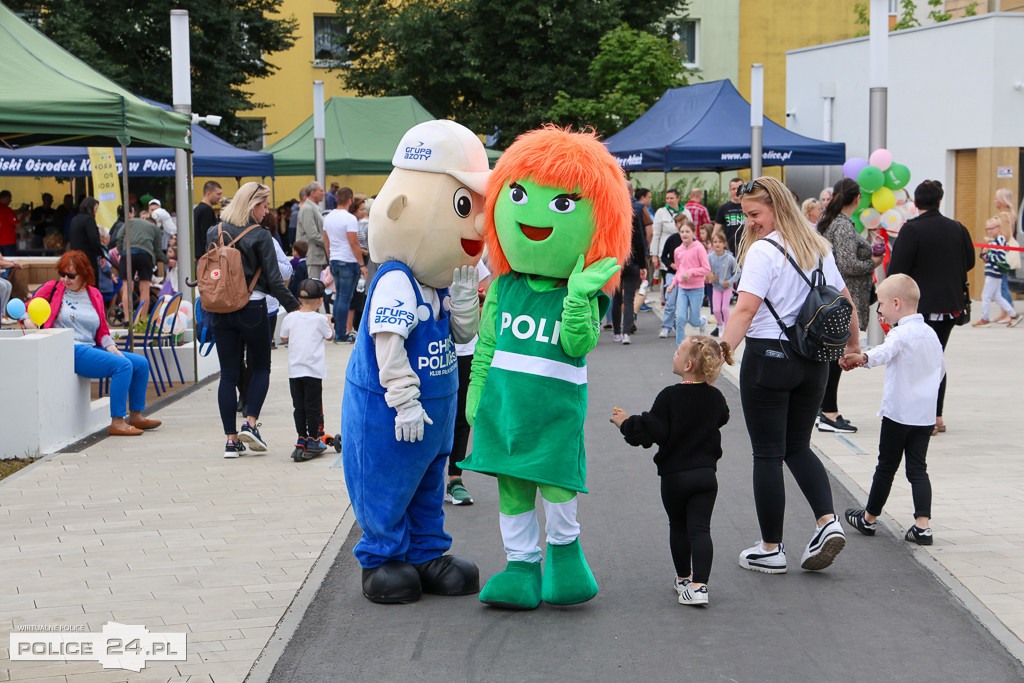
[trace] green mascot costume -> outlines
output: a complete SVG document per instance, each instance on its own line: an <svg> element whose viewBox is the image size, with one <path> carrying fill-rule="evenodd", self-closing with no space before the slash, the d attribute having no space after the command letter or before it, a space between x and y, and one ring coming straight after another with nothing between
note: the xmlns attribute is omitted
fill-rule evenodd
<svg viewBox="0 0 1024 683"><path fill-rule="evenodd" d="M491 175L486 188L485 236L495 280L484 305L467 400L467 418L474 427L473 451L461 467L497 476L501 531L508 558L506 569L489 580L479 595L481 602L511 609L534 609L543 601L554 604L577 604L593 598L599 589L580 547L576 494L587 492L583 427L587 405L586 354L597 345L600 321L610 302L605 291L613 291L630 242L632 213L628 191L621 168L595 135L547 127L524 134L504 152ZM547 562L543 571L536 503L538 489L546 512Z"/></svg>

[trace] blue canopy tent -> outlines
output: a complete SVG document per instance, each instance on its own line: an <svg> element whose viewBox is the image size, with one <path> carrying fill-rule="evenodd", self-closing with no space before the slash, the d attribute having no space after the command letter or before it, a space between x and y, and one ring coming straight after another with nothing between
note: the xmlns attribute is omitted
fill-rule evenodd
<svg viewBox="0 0 1024 683"><path fill-rule="evenodd" d="M232 145L200 126L192 125L193 175L199 177L274 177L273 157L269 154L242 149ZM0 149L0 176L83 177L91 175L91 167L87 148L41 145L14 149ZM132 178L171 176L175 173L174 148L158 148L128 147L129 174ZM114 152L121 173L120 149L115 147ZM170 106L140 98L151 104L170 110Z"/></svg>
<svg viewBox="0 0 1024 683"><path fill-rule="evenodd" d="M625 171L719 171L750 168L751 129L750 124L750 105L727 79L668 90L645 114L621 131L604 141ZM763 129L763 166L805 165L842 165L845 161L845 144L820 141L794 133L765 118Z"/></svg>

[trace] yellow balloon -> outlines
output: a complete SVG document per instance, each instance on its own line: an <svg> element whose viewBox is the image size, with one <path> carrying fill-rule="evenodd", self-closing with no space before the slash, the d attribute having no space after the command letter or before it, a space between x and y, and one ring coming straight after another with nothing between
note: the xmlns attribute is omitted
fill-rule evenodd
<svg viewBox="0 0 1024 683"><path fill-rule="evenodd" d="M872 194L872 206L881 213L884 213L895 206L895 196L892 190L883 186Z"/></svg>
<svg viewBox="0 0 1024 683"><path fill-rule="evenodd" d="M41 298L34 298L29 303L27 309L30 319L38 326L42 326L49 318L51 314L51 308L48 302Z"/></svg>

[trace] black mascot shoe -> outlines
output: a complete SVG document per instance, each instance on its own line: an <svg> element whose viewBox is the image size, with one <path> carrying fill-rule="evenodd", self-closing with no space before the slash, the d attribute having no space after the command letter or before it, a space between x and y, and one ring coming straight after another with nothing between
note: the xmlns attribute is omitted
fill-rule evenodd
<svg viewBox="0 0 1024 683"><path fill-rule="evenodd" d="M362 590L365 597L375 603L386 604L409 603L419 600L422 593L420 577L413 565L403 561L392 561L371 569L363 568L362 573Z"/></svg>
<svg viewBox="0 0 1024 683"><path fill-rule="evenodd" d="M443 555L439 557L417 565L412 565L418 573L422 587L424 593L447 596L452 596L472 594L479 592L479 570L473 562L467 559L451 555Z"/></svg>

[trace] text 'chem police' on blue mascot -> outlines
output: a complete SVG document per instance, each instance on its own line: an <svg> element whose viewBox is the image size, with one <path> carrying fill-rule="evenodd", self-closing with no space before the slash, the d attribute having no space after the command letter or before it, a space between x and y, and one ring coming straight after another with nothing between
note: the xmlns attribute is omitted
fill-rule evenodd
<svg viewBox="0 0 1024 683"><path fill-rule="evenodd" d="M474 262L482 249L484 190L489 173L485 148L471 131L453 121L437 120L416 125L404 135L393 158L393 169L370 211L368 236L371 259L382 264L371 282L357 339L347 370L342 412L342 447L346 484L363 535L353 550L363 569L362 586L365 597L378 603L407 603L419 599L421 594L462 595L479 591L479 572L473 561L446 554L452 543L443 526L444 469L453 444L458 384L457 359L453 343L470 342L479 327L478 285Z"/></svg>

